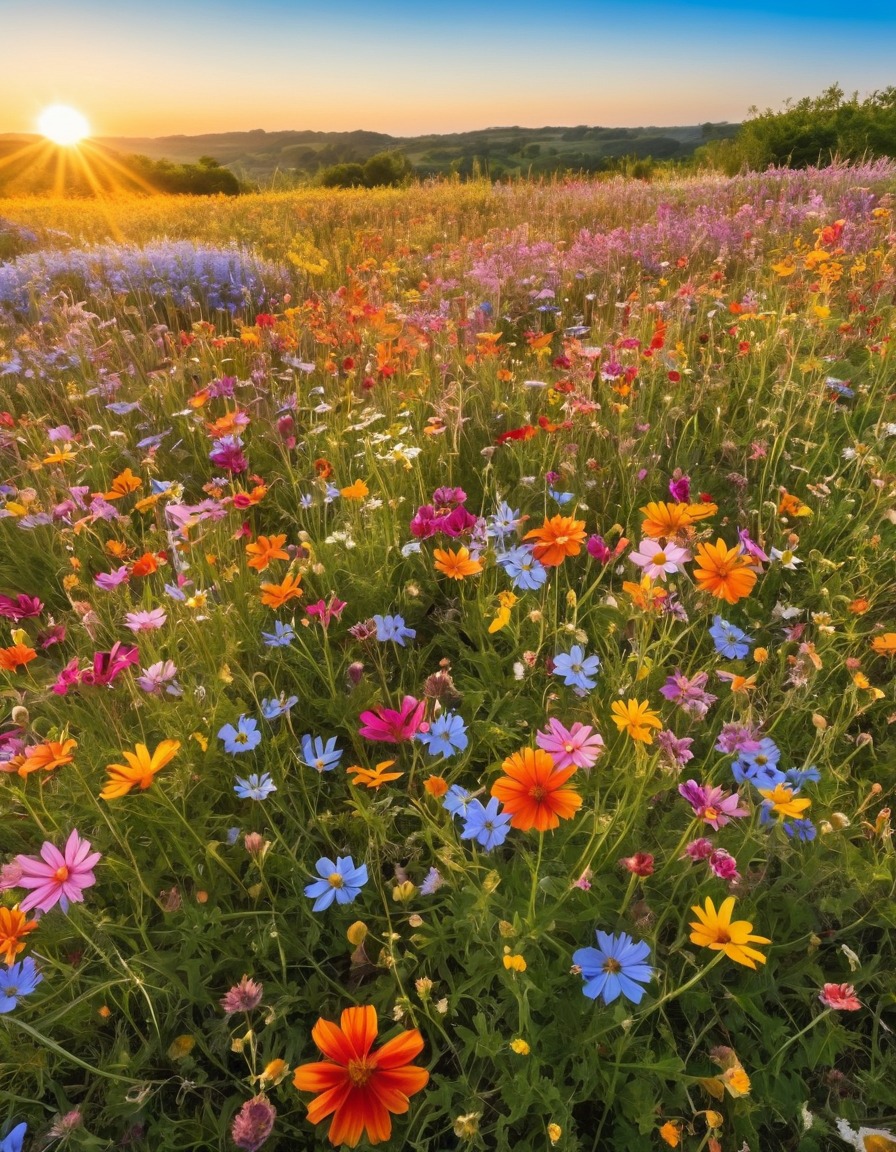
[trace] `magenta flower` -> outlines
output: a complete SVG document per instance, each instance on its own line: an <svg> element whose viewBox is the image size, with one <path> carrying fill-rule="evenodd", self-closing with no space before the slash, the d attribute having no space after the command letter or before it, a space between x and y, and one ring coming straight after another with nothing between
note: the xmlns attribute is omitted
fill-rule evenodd
<svg viewBox="0 0 896 1152"><path fill-rule="evenodd" d="M137 633L155 630L163 626L167 620L167 614L163 608L150 609L127 613L125 617L125 624L132 632Z"/></svg>
<svg viewBox="0 0 896 1152"><path fill-rule="evenodd" d="M14 621L37 616L43 611L43 605L39 598L24 594L20 594L14 598L4 595L0 595L0 615Z"/></svg>
<svg viewBox="0 0 896 1152"><path fill-rule="evenodd" d="M681 566L693 558L686 549L671 543L661 546L657 540L645 539L639 544L639 549L630 553L629 558L651 579L665 581L668 574L673 574L681 570Z"/></svg>
<svg viewBox="0 0 896 1152"><path fill-rule="evenodd" d="M363 712L360 717L363 726L359 729L360 735L371 741L389 743L399 743L412 739L422 725L424 715L425 701L417 701L413 696L404 696L399 711L381 707Z"/></svg>
<svg viewBox="0 0 896 1152"><path fill-rule="evenodd" d="M693 780L689 780L677 787L680 795L691 804L695 815L716 830L729 823L732 819L749 815L749 809L740 806L740 793L726 794L722 787L701 785Z"/></svg>
<svg viewBox="0 0 896 1152"><path fill-rule="evenodd" d="M317 618L324 629L328 628L333 619L338 619L346 606L346 602L341 601L334 594L328 604L322 599L317 602L306 607L307 614Z"/></svg>
<svg viewBox="0 0 896 1152"><path fill-rule="evenodd" d="M711 870L716 877L729 881L739 880L740 876L738 871L736 859L723 849L715 849L708 858L708 863Z"/></svg>
<svg viewBox="0 0 896 1152"><path fill-rule="evenodd" d="M555 718L549 718L547 731L539 731L536 736L536 746L552 755L556 769L562 769L573 766L587 770L591 769L604 749L604 740L592 727L576 722L568 729Z"/></svg>
<svg viewBox="0 0 896 1152"><path fill-rule="evenodd" d="M80 683L96 686L103 686L112 683L120 673L130 666L139 662L139 652L137 646L128 646L117 642L109 652L95 652L93 660L93 669L82 672L80 678Z"/></svg>
<svg viewBox="0 0 896 1152"><path fill-rule="evenodd" d="M683 474L673 478L669 484L669 492L674 502L681 503L689 503L691 498L690 487L690 480L688 476Z"/></svg>
<svg viewBox="0 0 896 1152"><path fill-rule="evenodd" d="M699 861L709 859L713 854L715 850L713 842L706 838L699 838L691 842L686 846L684 856L693 861Z"/></svg>
<svg viewBox="0 0 896 1152"><path fill-rule="evenodd" d="M600 535L593 535L586 541L586 548L588 552L598 563L607 564L613 558L613 553Z"/></svg>
<svg viewBox="0 0 896 1152"><path fill-rule="evenodd" d="M47 841L41 848L40 859L23 855L15 856L15 862L22 870L16 886L32 890L19 906L23 912L35 908L48 913L58 902L63 912L67 912L71 902L83 902L83 891L95 883L93 868L101 859L102 853L90 851L90 842L81 839L77 830L72 830L62 851Z"/></svg>

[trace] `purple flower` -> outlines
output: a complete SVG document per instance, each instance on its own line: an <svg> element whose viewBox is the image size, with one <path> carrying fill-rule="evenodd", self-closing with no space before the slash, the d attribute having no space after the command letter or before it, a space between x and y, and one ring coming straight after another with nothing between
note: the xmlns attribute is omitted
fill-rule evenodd
<svg viewBox="0 0 896 1152"><path fill-rule="evenodd" d="M234 474L244 473L248 467L248 462L243 452L243 441L239 436L229 435L220 438L209 454L209 460L217 466Z"/></svg>
<svg viewBox="0 0 896 1152"><path fill-rule="evenodd" d="M669 481L669 492L674 502L681 503L690 503L690 478L686 475L681 475Z"/></svg>
<svg viewBox="0 0 896 1152"><path fill-rule="evenodd" d="M14 621L38 616L43 610L43 605L39 598L24 594L20 594L14 598L4 595L0 596L0 615Z"/></svg>
<svg viewBox="0 0 896 1152"><path fill-rule="evenodd" d="M588 552L597 562L605 565L609 562L613 554L600 535L592 535L588 540L586 544L586 548Z"/></svg>
<svg viewBox="0 0 896 1152"><path fill-rule="evenodd" d="M676 670L666 681L659 691L667 699L676 703L687 714L697 718L703 718L711 706L718 698L704 690L709 674L701 671L689 679L680 670Z"/></svg>
<svg viewBox="0 0 896 1152"><path fill-rule="evenodd" d="M139 687L149 694L156 695L167 685L166 692L174 696L182 696L182 690L175 680L177 669L172 660L155 662L149 668L142 670L141 676L137 678L136 682Z"/></svg>
<svg viewBox="0 0 896 1152"><path fill-rule="evenodd" d="M733 819L749 815L749 809L740 806L740 793L727 794L721 787L700 785L696 780L689 780L678 786L679 793L692 807L695 815L716 830L728 823Z"/></svg>
<svg viewBox="0 0 896 1152"><path fill-rule="evenodd" d="M732 722L724 725L715 745L715 749L724 754L759 751L760 745L758 731L755 727Z"/></svg>
<svg viewBox="0 0 896 1152"><path fill-rule="evenodd" d="M233 1014L239 1012L249 1012L260 1005L263 995L263 985L244 974L238 984L232 987L220 1000L220 1004L227 1014Z"/></svg>
<svg viewBox="0 0 896 1152"><path fill-rule="evenodd" d="M662 730L655 737L656 743L665 761L674 769L679 769L695 757L690 749L694 739L689 737L679 738L670 730Z"/></svg>
<svg viewBox="0 0 896 1152"><path fill-rule="evenodd" d="M103 590L111 590L128 581L129 577L129 569L124 565L113 572L98 574L94 579L95 584Z"/></svg>
<svg viewBox="0 0 896 1152"><path fill-rule="evenodd" d="M266 1096L260 1094L245 1102L232 1122L231 1137L236 1147L247 1152L257 1152L271 1135L276 1117L276 1109Z"/></svg>

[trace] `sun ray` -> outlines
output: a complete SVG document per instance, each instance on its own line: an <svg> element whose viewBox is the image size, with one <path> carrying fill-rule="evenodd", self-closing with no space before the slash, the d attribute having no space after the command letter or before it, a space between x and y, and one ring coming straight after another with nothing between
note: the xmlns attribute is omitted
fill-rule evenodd
<svg viewBox="0 0 896 1152"><path fill-rule="evenodd" d="M123 175L131 183L149 195L158 195L158 190L146 181L140 175L123 164L113 156L86 142L81 145L80 152L91 155L98 168L105 166Z"/></svg>
<svg viewBox="0 0 896 1152"><path fill-rule="evenodd" d="M78 162L86 179L91 186L102 213L107 222L111 235L116 242L123 242L125 238L114 215L107 206L107 196L105 191L90 166L82 149L74 149L73 153L74 157Z"/></svg>

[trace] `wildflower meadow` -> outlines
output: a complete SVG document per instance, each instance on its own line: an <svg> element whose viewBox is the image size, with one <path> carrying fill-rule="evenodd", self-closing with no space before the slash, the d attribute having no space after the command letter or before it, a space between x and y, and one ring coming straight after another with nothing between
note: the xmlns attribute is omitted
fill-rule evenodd
<svg viewBox="0 0 896 1152"><path fill-rule="evenodd" d="M0 1149L285 1150L347 1148L734 1152L896 1149L893 794L896 783L896 166L878 163L660 181L428 184L400 190L269 193L231 199L5 200L0 216Z"/></svg>

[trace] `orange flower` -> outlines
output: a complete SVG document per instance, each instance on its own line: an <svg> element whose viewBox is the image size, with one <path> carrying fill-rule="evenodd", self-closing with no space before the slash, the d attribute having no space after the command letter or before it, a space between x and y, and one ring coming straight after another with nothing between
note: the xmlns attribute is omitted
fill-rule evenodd
<svg viewBox="0 0 896 1152"><path fill-rule="evenodd" d="M562 787L576 770L575 765L556 770L552 756L540 749L524 748L502 762L503 775L492 785L491 794L504 804L505 810L511 814L511 826L524 831L534 829L540 832L558 827L560 820L571 818L582 804L581 798L574 789Z"/></svg>
<svg viewBox="0 0 896 1152"><path fill-rule="evenodd" d="M350 500L361 500L369 495L369 488L363 480L357 479L350 486L340 489L340 495L344 498Z"/></svg>
<svg viewBox="0 0 896 1152"><path fill-rule="evenodd" d="M145 553L134 562L131 568L131 576L142 577L155 573L158 569L158 559L156 555L149 552Z"/></svg>
<svg viewBox="0 0 896 1152"><path fill-rule="evenodd" d="M281 607L292 599L301 597L304 593L300 587L301 574L293 576L289 575L279 584L266 583L261 585L261 602L265 605L275 609Z"/></svg>
<svg viewBox="0 0 896 1152"><path fill-rule="evenodd" d="M671 1121L667 1121L659 1130L659 1135L667 1145L673 1148L677 1148L681 1141L681 1125Z"/></svg>
<svg viewBox="0 0 896 1152"><path fill-rule="evenodd" d="M644 611L661 609L663 601L668 597L667 591L660 586L653 583L649 576L643 576L639 582L624 581L622 586L624 591L631 597L635 606Z"/></svg>
<svg viewBox="0 0 896 1152"><path fill-rule="evenodd" d="M468 576L480 573L482 569L482 562L477 559L472 559L469 550L462 546L456 552L451 549L434 549L435 568L450 578L460 581Z"/></svg>
<svg viewBox="0 0 896 1152"><path fill-rule="evenodd" d="M303 1065L296 1069L293 1082L298 1090L320 1093L308 1105L308 1121L315 1124L333 1115L327 1137L334 1146L345 1145L355 1148L366 1131L367 1140L374 1145L389 1140L392 1131L391 1114L403 1114L409 1110L409 1097L423 1088L429 1080L429 1072L408 1062L422 1051L424 1042L418 1029L409 1029L374 1051L370 1051L377 1035L377 1016L372 1006L346 1008L341 1015L340 1026L321 1018L311 1031L313 1040L327 1060Z"/></svg>
<svg viewBox="0 0 896 1152"><path fill-rule="evenodd" d="M0 649L0 670L13 671L35 659L37 655L36 651L30 647L20 642L9 647Z"/></svg>
<svg viewBox="0 0 896 1152"><path fill-rule="evenodd" d="M626 731L632 740L649 744L654 743L650 728L662 729L662 723L658 714L650 710L648 701L627 700L614 702L611 707L614 722L620 732Z"/></svg>
<svg viewBox="0 0 896 1152"><path fill-rule="evenodd" d="M535 557L545 567L557 566L563 562L567 556L579 555L585 536L585 522L561 515L556 515L550 519L546 518L543 525L527 533L524 539L533 539L537 541L533 549Z"/></svg>
<svg viewBox="0 0 896 1152"><path fill-rule="evenodd" d="M850 602L848 606L848 611L853 614L861 615L867 612L871 606L869 601L865 597L860 597Z"/></svg>
<svg viewBox="0 0 896 1152"><path fill-rule="evenodd" d="M119 499L136 490L142 486L142 481L133 474L130 468L126 468L117 476L113 480L109 491L102 494L105 499L109 501Z"/></svg>
<svg viewBox="0 0 896 1152"><path fill-rule="evenodd" d="M446 795L449 787L448 783L442 776L436 775L431 775L424 780L423 785L426 792L434 798L440 798Z"/></svg>
<svg viewBox="0 0 896 1152"><path fill-rule="evenodd" d="M11 908L0 907L0 955L4 955L5 963L10 967L15 961L16 955L25 949L23 937L37 928L38 924L37 920L28 921L25 913L21 912L17 905Z"/></svg>
<svg viewBox="0 0 896 1152"><path fill-rule="evenodd" d="M260 535L256 542L247 544L245 548L246 554L249 558L247 562L248 566L260 572L266 569L271 561L277 559L289 559L289 555L283 548L286 538L285 534L268 537Z"/></svg>
<svg viewBox="0 0 896 1152"><path fill-rule="evenodd" d="M394 760L379 762L373 769L356 766L349 767L346 772L354 776L353 783L357 785L363 785L371 789L377 789L386 783L400 778L403 772L391 772L385 771L394 765Z"/></svg>
<svg viewBox="0 0 896 1152"><path fill-rule="evenodd" d="M123 755L128 765L114 764L106 766L110 779L100 794L100 798L107 800L119 798L129 793L136 786L145 791L152 783L156 774L172 760L180 748L180 742L173 740L162 740L152 756L144 744L136 744L134 753L125 751Z"/></svg>
<svg viewBox="0 0 896 1152"><path fill-rule="evenodd" d="M70 737L62 742L50 741L36 745L27 750L18 770L18 774L24 778L29 774L40 769L50 771L73 762L72 750L77 747L77 742Z"/></svg>
<svg viewBox="0 0 896 1152"><path fill-rule="evenodd" d="M757 580L756 572L750 567L749 562L736 545L729 549L721 538L715 544L701 543L697 545L697 566L693 572L698 588L733 605L750 594Z"/></svg>
<svg viewBox="0 0 896 1152"><path fill-rule="evenodd" d="M639 509L645 516L642 526L643 534L653 539L667 538L682 534L694 522L690 505L681 503L651 502Z"/></svg>
<svg viewBox="0 0 896 1152"><path fill-rule="evenodd" d="M890 632L874 637L871 643L871 647L876 654L892 656L896 655L896 632Z"/></svg>

